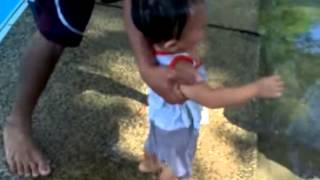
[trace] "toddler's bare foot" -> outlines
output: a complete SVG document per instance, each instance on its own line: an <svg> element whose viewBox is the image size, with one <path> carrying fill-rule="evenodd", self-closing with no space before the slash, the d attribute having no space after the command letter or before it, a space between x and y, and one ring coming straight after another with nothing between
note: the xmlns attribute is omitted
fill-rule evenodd
<svg viewBox="0 0 320 180"><path fill-rule="evenodd" d="M162 165L161 169L161 173L159 175L158 180L178 180L174 175L168 166Z"/></svg>
<svg viewBox="0 0 320 180"><path fill-rule="evenodd" d="M151 162L147 160L142 160L144 161L140 162L139 167L139 171L143 173L157 173L160 169L160 167L158 163Z"/></svg>
<svg viewBox="0 0 320 180"><path fill-rule="evenodd" d="M156 156L155 155L150 153L145 150L144 155L144 159L140 162L139 167L139 171L143 173L154 173L158 172L161 168L160 164Z"/></svg>

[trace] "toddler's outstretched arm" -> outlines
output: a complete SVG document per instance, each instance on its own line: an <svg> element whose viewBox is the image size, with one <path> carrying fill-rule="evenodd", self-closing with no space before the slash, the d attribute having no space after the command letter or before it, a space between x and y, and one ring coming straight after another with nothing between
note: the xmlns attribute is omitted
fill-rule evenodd
<svg viewBox="0 0 320 180"><path fill-rule="evenodd" d="M188 98L193 100L207 107L212 108L217 108L235 105L242 104L247 102L256 97L267 98L277 98L281 96L284 88L280 76L269 76L271 77L266 77L256 81L243 86L235 87L229 87L214 88L210 87L207 83L202 83L190 86L182 85L180 87L181 92Z"/></svg>

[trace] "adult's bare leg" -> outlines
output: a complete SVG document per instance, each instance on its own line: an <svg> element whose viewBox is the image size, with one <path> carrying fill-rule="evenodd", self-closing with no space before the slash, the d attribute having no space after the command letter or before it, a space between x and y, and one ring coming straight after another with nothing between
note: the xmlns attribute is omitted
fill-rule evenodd
<svg viewBox="0 0 320 180"><path fill-rule="evenodd" d="M3 132L4 144L7 162L10 170L13 174L21 176L48 176L51 172L50 164L48 160L39 149L37 145L33 142L32 135L32 117L33 111L41 94L46 86L48 80L53 71L55 66L59 59L64 49L62 46L49 41L38 32L36 32L29 46L26 50L22 59L21 66L20 79L18 87L16 99L11 113L8 117Z"/></svg>

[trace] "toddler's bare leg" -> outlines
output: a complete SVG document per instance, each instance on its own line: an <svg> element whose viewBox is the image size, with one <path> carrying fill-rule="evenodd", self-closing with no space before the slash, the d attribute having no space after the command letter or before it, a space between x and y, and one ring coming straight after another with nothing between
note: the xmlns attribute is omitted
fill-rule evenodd
<svg viewBox="0 0 320 180"><path fill-rule="evenodd" d="M178 180L177 176L176 178L175 176L171 170L168 166L162 166L161 172L159 176L158 180Z"/></svg>
<svg viewBox="0 0 320 180"><path fill-rule="evenodd" d="M160 165L158 160L155 155L151 154L146 151L144 153L144 158L139 165L139 170L144 173L154 173L160 170Z"/></svg>

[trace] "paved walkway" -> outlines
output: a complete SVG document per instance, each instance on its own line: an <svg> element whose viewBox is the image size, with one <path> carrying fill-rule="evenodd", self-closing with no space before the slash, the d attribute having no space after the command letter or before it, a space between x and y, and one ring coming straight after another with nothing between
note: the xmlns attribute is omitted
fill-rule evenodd
<svg viewBox="0 0 320 180"><path fill-rule="evenodd" d="M67 50L56 70L38 106L34 117L35 136L56 167L53 176L47 179L54 180L95 180L150 179L150 177L141 175L136 169L137 163L142 153L143 141L146 134L145 111L145 85L140 79L123 28L120 10L116 8L97 6L87 31L86 37L80 48ZM210 82L217 84L237 84L250 81L256 76L258 67L259 47L259 37L256 37L258 4L258 0L226 0L221 2L209 3L210 19L210 25L207 41L203 43L202 54L208 70ZM205 126L202 130L195 165L195 180L227 179L254 179L256 164L256 139L254 134L243 129L250 129L250 120L254 118L255 112L254 103L242 108L227 110L226 117L221 109L210 111L210 124ZM35 29L29 9L18 22L0 46L0 123L6 117L11 107L18 77L19 61L23 50ZM0 179L7 180L12 180L17 178L9 176L4 164L3 156L0 156ZM3 148L0 149L2 155Z"/></svg>

